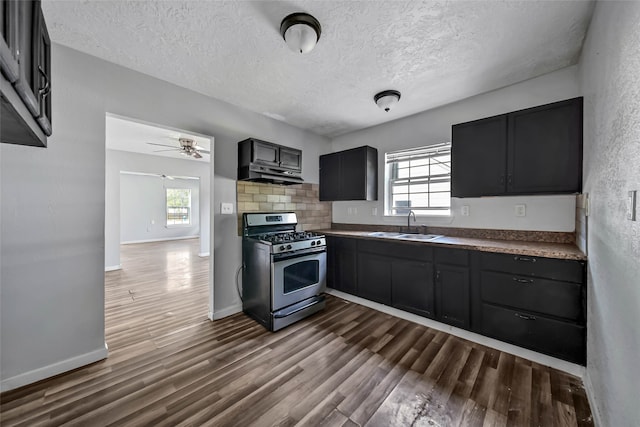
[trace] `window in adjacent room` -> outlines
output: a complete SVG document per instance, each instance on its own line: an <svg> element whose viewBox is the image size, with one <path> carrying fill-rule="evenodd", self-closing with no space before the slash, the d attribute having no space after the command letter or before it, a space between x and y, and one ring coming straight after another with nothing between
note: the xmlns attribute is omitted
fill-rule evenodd
<svg viewBox="0 0 640 427"><path fill-rule="evenodd" d="M180 225L191 225L191 189L173 188L166 188L166 222L167 226Z"/></svg>
<svg viewBox="0 0 640 427"><path fill-rule="evenodd" d="M450 142L418 148L386 153L385 158L386 167L385 176L385 214L395 216L406 215L412 210L418 215L448 215L450 211L451 155L451 147Z"/></svg>

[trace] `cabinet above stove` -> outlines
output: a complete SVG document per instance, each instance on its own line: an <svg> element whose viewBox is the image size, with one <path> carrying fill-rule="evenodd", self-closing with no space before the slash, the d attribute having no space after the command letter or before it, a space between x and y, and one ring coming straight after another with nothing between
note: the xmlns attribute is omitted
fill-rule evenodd
<svg viewBox="0 0 640 427"><path fill-rule="evenodd" d="M302 167L302 151L297 149L292 148L253 138L249 138L238 143L238 180L260 182L272 183L284 185L299 184L304 181L301 177Z"/></svg>

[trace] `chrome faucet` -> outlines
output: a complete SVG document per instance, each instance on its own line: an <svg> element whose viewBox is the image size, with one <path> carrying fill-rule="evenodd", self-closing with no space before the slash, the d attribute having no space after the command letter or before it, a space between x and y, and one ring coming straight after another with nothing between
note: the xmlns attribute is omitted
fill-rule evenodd
<svg viewBox="0 0 640 427"><path fill-rule="evenodd" d="M410 234L411 234L411 228L410 221L412 215L413 217L414 222L416 222L416 217L414 211L410 210L408 215L407 218L407 233Z"/></svg>

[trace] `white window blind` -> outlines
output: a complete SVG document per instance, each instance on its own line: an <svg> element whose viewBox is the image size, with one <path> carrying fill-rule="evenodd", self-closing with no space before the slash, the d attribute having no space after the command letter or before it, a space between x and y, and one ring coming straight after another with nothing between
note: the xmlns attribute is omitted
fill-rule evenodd
<svg viewBox="0 0 640 427"><path fill-rule="evenodd" d="M418 214L447 214L450 208L451 156L451 146L449 142L441 144L401 151L386 153L385 157L387 168L386 198L387 214L394 215L406 215L412 210Z"/></svg>

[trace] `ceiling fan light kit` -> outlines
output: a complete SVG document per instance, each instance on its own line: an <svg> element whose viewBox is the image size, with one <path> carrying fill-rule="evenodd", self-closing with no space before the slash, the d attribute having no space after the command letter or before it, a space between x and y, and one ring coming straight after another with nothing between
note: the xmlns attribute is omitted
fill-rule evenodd
<svg viewBox="0 0 640 427"><path fill-rule="evenodd" d="M374 96L374 101L378 106L380 108L387 112L389 112L399 101L401 97L401 92L394 90L386 90L379 93Z"/></svg>
<svg viewBox="0 0 640 427"><path fill-rule="evenodd" d="M311 51L320 39L321 31L321 26L318 20L312 16L306 13L299 12L288 15L282 20L280 28L280 33L291 50L297 53L303 54Z"/></svg>

